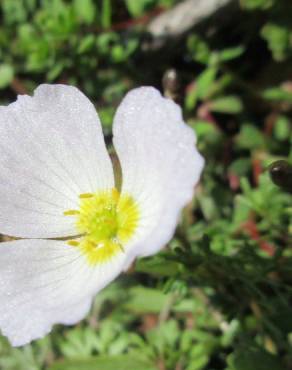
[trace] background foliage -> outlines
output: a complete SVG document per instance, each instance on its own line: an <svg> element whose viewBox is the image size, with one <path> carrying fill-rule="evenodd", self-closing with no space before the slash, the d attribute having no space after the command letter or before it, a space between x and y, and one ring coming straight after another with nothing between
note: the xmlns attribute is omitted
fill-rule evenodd
<svg viewBox="0 0 292 370"><path fill-rule="evenodd" d="M1 12L0 41L0 100L5 104L15 99L16 94L29 93L42 81L75 84L96 104L110 145L112 116L123 95L131 88L143 84L156 86L181 103L187 123L197 132L199 149L206 159L207 165L195 200L186 208L176 234L166 249L156 256L138 261L130 270L98 295L90 315L76 327L56 327L51 335L21 349L14 349L0 336L0 368L4 370L100 370L279 370L292 369L292 206L291 193L274 185L267 172L268 165L278 158L292 161L292 4L287 0L241 0L237 16L218 26L216 32L191 31L180 40L179 47L173 46L164 53L147 51L143 46L147 39L146 26L153 17L180 2L175 0L39 0L1 0L0 5Z"/></svg>

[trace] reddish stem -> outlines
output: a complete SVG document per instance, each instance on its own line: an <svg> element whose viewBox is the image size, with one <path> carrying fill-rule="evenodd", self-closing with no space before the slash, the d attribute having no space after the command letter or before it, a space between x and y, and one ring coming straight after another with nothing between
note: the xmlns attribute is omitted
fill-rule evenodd
<svg viewBox="0 0 292 370"><path fill-rule="evenodd" d="M262 170L261 161L259 159L255 158L252 161L252 165L253 179L256 186L258 186L259 182L259 177L262 172Z"/></svg>
<svg viewBox="0 0 292 370"><path fill-rule="evenodd" d="M231 171L229 171L227 177L228 175L229 185L231 190L236 191L239 189L240 185L240 180L239 176L235 173Z"/></svg>
<svg viewBox="0 0 292 370"><path fill-rule="evenodd" d="M267 116L267 117L265 121L264 130L264 131L267 136L271 136L273 131L273 129L278 117L278 113L274 112Z"/></svg>
<svg viewBox="0 0 292 370"><path fill-rule="evenodd" d="M25 94L29 93L28 92L26 88L22 82L22 81L15 77L12 81L10 85L11 89L17 94L21 94L21 95Z"/></svg>
<svg viewBox="0 0 292 370"><path fill-rule="evenodd" d="M165 11L165 8L163 7L156 7L156 8L142 16L135 19L130 19L126 21L120 22L116 24L111 27L111 30L116 31L121 30L128 29L128 28L138 24L145 24L149 22L152 18L153 17L158 15Z"/></svg>
<svg viewBox="0 0 292 370"><path fill-rule="evenodd" d="M242 225L244 230L248 233L251 239L256 241L259 245L260 249L267 253L269 256L273 256L275 253L275 247L271 244L267 242L262 240L256 224L254 220L248 220Z"/></svg>
<svg viewBox="0 0 292 370"><path fill-rule="evenodd" d="M89 28L89 31L92 32L113 31L120 31L125 30L139 24L147 24L153 17L158 15L167 10L163 7L159 6L154 9L150 11L142 16L134 19L129 19L125 21L119 22L115 24L114 24L108 28Z"/></svg>

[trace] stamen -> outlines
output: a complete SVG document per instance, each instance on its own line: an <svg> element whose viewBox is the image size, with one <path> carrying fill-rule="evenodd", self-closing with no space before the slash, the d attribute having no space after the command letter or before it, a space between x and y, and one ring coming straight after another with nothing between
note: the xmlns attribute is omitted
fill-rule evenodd
<svg viewBox="0 0 292 370"><path fill-rule="evenodd" d="M64 211L63 213L65 216L78 215L80 214L80 211L76 210L66 210L68 211Z"/></svg>
<svg viewBox="0 0 292 370"><path fill-rule="evenodd" d="M125 250L122 244L118 239L119 238L113 238L113 240L112 241L120 248L123 253L125 253Z"/></svg>
<svg viewBox="0 0 292 370"><path fill-rule="evenodd" d="M113 199L117 202L119 198L120 195L119 191L115 188L113 188L112 191L112 195Z"/></svg>
<svg viewBox="0 0 292 370"><path fill-rule="evenodd" d="M122 252L125 253L125 250L122 244L120 243L118 243L118 245Z"/></svg>
<svg viewBox="0 0 292 370"><path fill-rule="evenodd" d="M67 244L78 248L82 254L86 255L89 264L94 265L109 261L116 255L120 253L125 253L125 246L132 237L137 227L139 220L139 209L134 199L130 195L120 194L115 188L97 192L96 194L84 193L79 195L80 201L80 207L79 211L69 210L64 213L66 215L78 215L76 219L76 227L78 232L82 237L78 239L69 240Z"/></svg>
<svg viewBox="0 0 292 370"><path fill-rule="evenodd" d="M95 195L91 193L82 193L84 194L80 194L79 197L81 199L91 198Z"/></svg>
<svg viewBox="0 0 292 370"><path fill-rule="evenodd" d="M70 246L79 246L80 243L78 241L72 240L70 240L66 243Z"/></svg>

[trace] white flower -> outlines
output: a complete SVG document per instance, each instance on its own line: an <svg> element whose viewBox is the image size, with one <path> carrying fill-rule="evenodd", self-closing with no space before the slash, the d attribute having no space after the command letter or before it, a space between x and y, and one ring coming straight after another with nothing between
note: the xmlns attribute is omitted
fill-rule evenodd
<svg viewBox="0 0 292 370"><path fill-rule="evenodd" d="M182 208L192 197L194 186L198 181L204 161L195 148L195 137L192 131L183 121L180 108L170 100L162 97L158 91L150 87L142 87L129 92L120 105L114 118L113 133L113 142L121 164L123 179L120 191L115 188L115 181L111 161L106 149L100 122L93 105L77 88L63 85L41 85L36 89L33 97L23 95L14 103L6 107L0 107L0 232L21 239L0 244L0 329L14 346L23 345L48 333L54 323L75 324L88 313L94 295L108 284L137 257L152 255L161 249L172 237Z"/></svg>

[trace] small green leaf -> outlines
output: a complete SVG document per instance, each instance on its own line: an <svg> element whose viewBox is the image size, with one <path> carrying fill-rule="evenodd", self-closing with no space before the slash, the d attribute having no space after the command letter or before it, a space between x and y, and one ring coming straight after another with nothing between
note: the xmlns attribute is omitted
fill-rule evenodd
<svg viewBox="0 0 292 370"><path fill-rule="evenodd" d="M267 9L273 6L274 5L276 0L241 0L241 2L240 2L243 8L245 8L249 10L260 9Z"/></svg>
<svg viewBox="0 0 292 370"><path fill-rule="evenodd" d="M208 67L210 68L205 69L197 78L191 89L187 94L185 103L186 109L191 110L196 106L198 100L204 100L209 95L217 74L217 68L213 67Z"/></svg>
<svg viewBox="0 0 292 370"><path fill-rule="evenodd" d="M159 313L163 307L164 307L168 300L168 295L156 289L146 288L142 286L135 286L130 291L130 296L128 301L126 305L125 305L127 309L133 312L138 313Z"/></svg>
<svg viewBox="0 0 292 370"><path fill-rule="evenodd" d="M119 63L124 61L125 59L126 61L126 52L122 45L118 44L112 47L111 52L112 59L115 63Z"/></svg>
<svg viewBox="0 0 292 370"><path fill-rule="evenodd" d="M144 258L136 261L135 270L138 272L142 272L154 275L155 276L174 276L181 270L179 269L183 267L177 262L173 261L169 261L165 264L165 260L157 257L158 258L152 258L148 259Z"/></svg>
<svg viewBox="0 0 292 370"><path fill-rule="evenodd" d="M275 138L280 141L284 141L289 139L291 132L291 121L286 116L282 115L280 115L277 119L275 123L273 131L274 131Z"/></svg>
<svg viewBox="0 0 292 370"><path fill-rule="evenodd" d="M111 25L112 9L111 0L104 0L102 1L101 20L101 25L104 29L108 29Z"/></svg>
<svg viewBox="0 0 292 370"><path fill-rule="evenodd" d="M247 176L249 172L251 169L251 163L249 159L245 158L241 158L234 160L230 166L229 165L228 171L235 174L240 177L245 176Z"/></svg>
<svg viewBox="0 0 292 370"><path fill-rule="evenodd" d="M291 37L290 30L285 24L275 23L270 22L266 24L262 29L261 34L263 38L267 41L269 49L271 50L273 56L276 61L282 61L286 59L291 52L291 40L290 42Z"/></svg>
<svg viewBox="0 0 292 370"><path fill-rule="evenodd" d="M115 45L119 42L119 38L117 34L113 32L106 32L102 33L97 36L96 45L100 54L102 54L107 55Z"/></svg>
<svg viewBox="0 0 292 370"><path fill-rule="evenodd" d="M87 24L91 24L94 20L96 12L96 8L94 3L93 0L74 0L74 9L79 19L83 21Z"/></svg>
<svg viewBox="0 0 292 370"><path fill-rule="evenodd" d="M57 362L50 367L49 370L107 370L127 370L131 369L140 370L158 370L154 365L133 355L125 354L126 355L110 356L102 356L90 357L82 359L67 360L59 362Z"/></svg>
<svg viewBox="0 0 292 370"><path fill-rule="evenodd" d="M49 70L47 74L47 78L49 81L53 81L55 79L61 74L64 67L64 65L63 63L59 63L52 67L53 68Z"/></svg>
<svg viewBox="0 0 292 370"><path fill-rule="evenodd" d="M238 46L236 47L225 49L219 52L219 58L221 62L226 62L235 59L239 57L244 53L245 49L243 46Z"/></svg>
<svg viewBox="0 0 292 370"><path fill-rule="evenodd" d="M213 67L209 67L198 77L196 81L196 85L197 95L199 99L205 99L208 95L210 89L212 85L215 80L217 73L217 68Z"/></svg>
<svg viewBox="0 0 292 370"><path fill-rule="evenodd" d="M194 60L200 63L205 64L207 65L209 61L211 53L207 43L197 35L195 34L189 37L187 41L187 46Z"/></svg>
<svg viewBox="0 0 292 370"><path fill-rule="evenodd" d="M266 143L265 138L262 132L255 126L251 124L243 124L241 128L240 132L236 139L236 142L239 148L246 149L251 149L249 150L264 148Z"/></svg>
<svg viewBox="0 0 292 370"><path fill-rule="evenodd" d="M0 89L3 88L7 87L11 82L13 79L14 75L14 71L12 66L7 64L3 64L1 65L0 66Z"/></svg>
<svg viewBox="0 0 292 370"><path fill-rule="evenodd" d="M194 120L191 120L189 123L190 125L194 130L198 138L202 138L206 137L210 135L218 135L219 133L219 131L217 127L213 124L207 121L201 120L196 120L198 119Z"/></svg>
<svg viewBox="0 0 292 370"><path fill-rule="evenodd" d="M154 1L152 0L125 0L126 5L129 13L134 17L138 17L142 15L146 11L149 6L153 5Z"/></svg>
<svg viewBox="0 0 292 370"><path fill-rule="evenodd" d="M273 101L283 101L292 102L292 93L284 90L284 89L277 87L273 88L265 89L262 95L265 99Z"/></svg>
<svg viewBox="0 0 292 370"><path fill-rule="evenodd" d="M229 363L232 370L284 370L278 358L260 349L256 348L247 348L249 349L244 349L236 351L230 358Z"/></svg>
<svg viewBox="0 0 292 370"><path fill-rule="evenodd" d="M218 210L214 200L211 196L203 195L199 197L198 196L198 200L203 214L206 220L210 221L216 219L217 216L218 218Z"/></svg>
<svg viewBox="0 0 292 370"><path fill-rule="evenodd" d="M242 102L241 101L238 97L234 96L227 96L219 98L213 100L209 103L209 107L211 111L230 114L236 114L241 112L243 108Z"/></svg>
<svg viewBox="0 0 292 370"><path fill-rule="evenodd" d="M93 34L89 34L87 35L81 39L80 43L78 47L77 52L78 54L82 54L88 51L94 46L95 42L95 38Z"/></svg>

